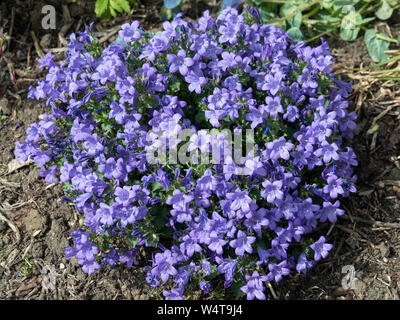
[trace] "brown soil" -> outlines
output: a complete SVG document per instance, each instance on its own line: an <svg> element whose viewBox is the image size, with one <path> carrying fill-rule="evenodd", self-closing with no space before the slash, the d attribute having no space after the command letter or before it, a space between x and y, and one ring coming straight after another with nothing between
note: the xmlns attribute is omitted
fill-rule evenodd
<svg viewBox="0 0 400 320"><path fill-rule="evenodd" d="M40 27L41 11L44 1L3 1L0 7L0 30L8 33L13 9L15 13L11 42L6 54L13 62L19 84L18 88L11 82L5 64L0 65L0 214L9 219L10 224L0 219L0 299L147 299L155 297L145 280L144 261L138 266L128 270L125 266L118 266L112 269L105 268L89 277L83 272L74 260L66 261L64 257L64 247L70 244L70 232L76 229L79 223L74 207L60 201L62 190L60 186L48 186L39 175L32 163L8 173L8 167L14 158L13 152L15 141L22 139L29 124L38 120L47 110L41 103L27 99L27 88L44 76L36 61L38 57L30 32L33 31L43 49L59 47L58 33L66 21L59 1L45 1L55 5L57 13L57 29L50 32ZM376 119L396 97L400 100L400 83L386 83L364 80L355 82L357 86L350 98L352 108L358 113L358 128L351 144L358 156L358 188L361 192L342 202L347 213L334 225L326 224L321 226L318 232L323 233L334 248L328 258L320 262L306 275L293 275L283 280L268 292L269 298L288 299L371 299L398 300L400 293L400 201L400 166L398 157L400 150L399 127L400 103L385 114ZM69 32L80 26L80 30L92 21L96 21L95 32L103 32L126 21L138 19L146 30L159 30L162 24L159 9L162 1L154 1L151 6L144 1L137 0L131 13L105 23L95 19L93 15L93 1L86 7L79 6L79 0L74 4L68 4L69 11L74 22ZM350 44L328 36L328 41L334 54L336 75L344 80L348 80L347 73L344 69L365 66L371 63L362 38ZM348 265L354 266L356 279L353 291L342 288L342 267ZM206 1L190 1L185 10L190 19L196 19L204 9L216 10L207 6ZM56 289L47 289L43 286L44 266L54 268L56 273ZM396 17L387 22L395 39L400 35L400 24L395 25ZM374 133L367 132L376 121L380 128ZM368 223L371 219L379 221L375 226Z"/></svg>

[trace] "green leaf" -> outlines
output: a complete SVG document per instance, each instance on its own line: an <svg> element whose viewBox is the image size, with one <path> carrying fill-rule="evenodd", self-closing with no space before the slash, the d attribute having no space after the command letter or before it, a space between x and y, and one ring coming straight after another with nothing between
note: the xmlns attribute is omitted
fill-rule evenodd
<svg viewBox="0 0 400 320"><path fill-rule="evenodd" d="M110 4L111 8L117 11L118 12L122 12L122 9L119 2L121 1L117 0L110 0Z"/></svg>
<svg viewBox="0 0 400 320"><path fill-rule="evenodd" d="M386 20L390 18L393 12L393 8L390 6L386 0L383 0L381 5L375 14L380 20Z"/></svg>
<svg viewBox="0 0 400 320"><path fill-rule="evenodd" d="M240 288L244 286L245 284L241 281L239 280L234 282L231 287L235 296L236 299L239 299L245 295L245 294Z"/></svg>
<svg viewBox="0 0 400 320"><path fill-rule="evenodd" d="M97 0L95 6L95 12L97 17L103 16L107 11L109 7L109 0Z"/></svg>
<svg viewBox="0 0 400 320"><path fill-rule="evenodd" d="M153 181L151 185L151 189L153 193L158 190L162 190L163 189L162 185L158 182L157 181Z"/></svg>
<svg viewBox="0 0 400 320"><path fill-rule="evenodd" d="M350 5L354 5L358 2L360 1L358 0L334 0L333 3L334 6L341 6Z"/></svg>
<svg viewBox="0 0 400 320"><path fill-rule="evenodd" d="M170 231L171 231L171 228L166 228L165 225L167 221L166 217L169 213L169 209L164 207L158 206L154 206L150 208L149 213L149 217L150 215L152 225L157 229L155 230L162 230L165 237L165 232Z"/></svg>
<svg viewBox="0 0 400 320"><path fill-rule="evenodd" d="M154 97L146 97L144 102L149 106L153 108L159 107L158 106L158 100Z"/></svg>
<svg viewBox="0 0 400 320"><path fill-rule="evenodd" d="M373 17L368 17L370 18L366 18L362 19L361 23L360 24L360 25L364 25L370 22L375 20L377 18Z"/></svg>
<svg viewBox="0 0 400 320"><path fill-rule="evenodd" d="M181 87L181 83L180 81L176 81L174 82L170 85L170 89L171 88L173 92L179 92Z"/></svg>
<svg viewBox="0 0 400 320"><path fill-rule="evenodd" d="M134 248L135 248L138 242L139 238L140 237L135 237L130 236L126 237L126 240L131 247Z"/></svg>
<svg viewBox="0 0 400 320"><path fill-rule="evenodd" d="M343 40L348 41L352 41L356 39L360 30L360 28L358 27L351 29L343 29L341 26L340 32L340 36Z"/></svg>
<svg viewBox="0 0 400 320"><path fill-rule="evenodd" d="M376 124L375 125L370 127L367 132L368 135L372 134L379 130L379 126L380 125Z"/></svg>
<svg viewBox="0 0 400 320"><path fill-rule="evenodd" d="M280 12L280 17L284 17L288 16L296 12L298 13L293 17L286 20L288 24L289 28L292 27L298 27L298 29L301 25L302 19L302 14L300 10L300 7L294 5L289 2L287 2L281 7Z"/></svg>
<svg viewBox="0 0 400 320"><path fill-rule="evenodd" d="M211 264L210 273L207 277L208 280L210 280L218 276L219 274L219 272L217 270L217 265L215 264Z"/></svg>
<svg viewBox="0 0 400 320"><path fill-rule="evenodd" d="M295 41L303 41L305 39L301 31L298 27L293 27L286 31Z"/></svg>
<svg viewBox="0 0 400 320"><path fill-rule="evenodd" d="M128 13L130 12L130 6L128 0L117 0L122 10Z"/></svg>
<svg viewBox="0 0 400 320"><path fill-rule="evenodd" d="M385 34L379 33L374 29L368 29L365 33L364 37L367 47L370 56L371 56L372 60L376 62L380 62L386 60L388 56L383 52L389 49L390 43L389 41L384 40L377 37L379 35L386 37L387 37Z"/></svg>
<svg viewBox="0 0 400 320"><path fill-rule="evenodd" d="M265 10L261 8L259 9L260 15L261 17L263 22L265 23L275 18L275 14L272 12Z"/></svg>
<svg viewBox="0 0 400 320"><path fill-rule="evenodd" d="M398 3L398 0L386 0L386 1L391 7L395 7Z"/></svg>
<svg viewBox="0 0 400 320"><path fill-rule="evenodd" d="M115 17L117 14L113 7L111 6L110 5L109 10L111 14L111 15Z"/></svg>
<svg viewBox="0 0 400 320"><path fill-rule="evenodd" d="M343 40L348 41L352 41L356 39L360 30L361 29L357 26L362 23L362 16L354 11L350 11L342 20L340 30L340 35Z"/></svg>
<svg viewBox="0 0 400 320"><path fill-rule="evenodd" d="M199 122L200 123L204 122L206 119L205 114L202 110L201 112L198 112L195 117L195 121Z"/></svg>
<svg viewBox="0 0 400 320"><path fill-rule="evenodd" d="M324 0L326 1L322 1L320 5L325 9L329 9L328 10L332 8L334 4L334 0Z"/></svg>
<svg viewBox="0 0 400 320"><path fill-rule="evenodd" d="M302 14L300 10L299 10L295 16L291 18L287 19L287 24L288 22L289 27L295 27L299 28L301 26L302 20Z"/></svg>

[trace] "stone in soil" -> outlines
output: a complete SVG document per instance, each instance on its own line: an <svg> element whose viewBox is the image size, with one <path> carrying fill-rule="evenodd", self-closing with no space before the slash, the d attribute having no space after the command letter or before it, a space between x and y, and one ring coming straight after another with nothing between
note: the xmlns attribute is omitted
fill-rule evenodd
<svg viewBox="0 0 400 320"><path fill-rule="evenodd" d="M42 233L46 230L47 226L47 219L36 210L34 209L33 209L29 211L28 215L24 218L23 222L25 227L26 232L31 235L32 235L38 230Z"/></svg>

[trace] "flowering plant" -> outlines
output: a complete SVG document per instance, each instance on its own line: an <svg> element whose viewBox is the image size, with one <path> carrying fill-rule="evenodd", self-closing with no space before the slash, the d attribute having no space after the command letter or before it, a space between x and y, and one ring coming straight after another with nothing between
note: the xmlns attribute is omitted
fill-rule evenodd
<svg viewBox="0 0 400 320"><path fill-rule="evenodd" d="M264 281L278 281L292 270L304 273L318 260L326 257L331 247L322 235L317 241L308 235L319 223L328 220L333 222L344 213L337 198L355 191L352 169L357 163L352 148L344 146L344 138L353 136L355 113L347 113L347 100L352 85L335 79L330 68L332 59L326 42L315 48L296 42L279 28L258 23L256 11L239 14L236 9L227 8L214 20L206 11L197 24L186 22L180 14L171 22L165 22L163 31L151 37L139 28L138 21L123 25L117 41L102 50L88 28L85 32L71 35L65 61L58 66L50 53L40 60L41 66L50 68L46 78L30 89L29 98L44 99L51 112L29 127L23 143L16 143L15 155L22 161L30 157L39 165L46 183L63 183L65 193L64 200L74 202L83 216L82 227L72 233L73 245L65 250L67 260L75 256L85 272L91 274L103 264L113 266L119 263L137 264L136 255L140 247L155 247L151 265L146 280L153 288L167 282L174 288L163 293L166 298L181 299L186 287L196 285L207 294L211 289L212 278L223 274L227 288L235 284L248 299L264 299ZM242 146L237 147L236 140L246 130L246 154L242 156ZM219 156L210 161L210 150ZM235 142L227 138L233 131Z"/></svg>

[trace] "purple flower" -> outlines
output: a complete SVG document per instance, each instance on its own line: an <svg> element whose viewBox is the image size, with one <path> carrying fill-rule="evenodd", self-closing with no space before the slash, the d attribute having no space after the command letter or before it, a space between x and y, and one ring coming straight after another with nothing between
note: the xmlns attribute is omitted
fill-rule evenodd
<svg viewBox="0 0 400 320"><path fill-rule="evenodd" d="M324 186L323 189L322 189L325 194L329 194L331 198L336 199L338 196L338 194L344 194L344 190L342 186L343 184L343 179L341 178L336 177L338 176L331 174L327 179L327 181L328 185Z"/></svg>
<svg viewBox="0 0 400 320"><path fill-rule="evenodd" d="M307 270L308 269L309 269L313 266L313 262L308 260L305 255L306 254L301 254L298 259L296 266L296 270L300 273L302 273L306 274Z"/></svg>
<svg viewBox="0 0 400 320"><path fill-rule="evenodd" d="M219 265L217 268L217 271L225 274L225 281L224 285L226 288L231 286L233 282L234 273L236 269L237 265L237 261L230 259L226 259L216 258L216 260Z"/></svg>
<svg viewBox="0 0 400 320"><path fill-rule="evenodd" d="M282 200L284 196L284 194L282 190L282 185L283 187L282 181L278 181L270 182L269 180L265 180L262 184L265 189L261 191L261 196L265 198L266 198L269 203L273 203L277 200Z"/></svg>
<svg viewBox="0 0 400 320"><path fill-rule="evenodd" d="M314 251L314 260L317 261L321 259L321 257L324 258L326 258L329 252L333 247L333 245L331 244L327 244L325 243L325 239L322 235L319 240L311 245L310 246Z"/></svg>
<svg viewBox="0 0 400 320"><path fill-rule="evenodd" d="M198 94L200 94L203 86L207 83L207 80L201 72L199 73L193 72L195 71L190 71L185 77L186 82L189 83L189 91L191 92L195 91Z"/></svg>
<svg viewBox="0 0 400 320"><path fill-rule="evenodd" d="M319 157L322 156L323 156L323 160L325 164L329 163L332 159L335 160L339 160L339 156L337 152L338 150L338 146L334 143L329 144L329 143L326 142L322 144L322 147L315 151L315 155Z"/></svg>
<svg viewBox="0 0 400 320"><path fill-rule="evenodd" d="M278 264L274 263L270 263L268 264L268 268L270 272L267 274L267 278L266 281L270 281L274 280L277 282L279 282L282 278L284 276L289 274L290 273L290 269L289 269L286 261L282 261L282 262Z"/></svg>
<svg viewBox="0 0 400 320"><path fill-rule="evenodd" d="M200 281L199 285L201 290L204 291L207 295L211 289L211 287L210 283L204 281Z"/></svg>
<svg viewBox="0 0 400 320"><path fill-rule="evenodd" d="M155 275L160 276L162 281L165 282L167 281L170 275L173 276L177 275L178 272L174 266L173 266L176 262L170 250L167 250L162 253L156 253L154 258L153 261L153 265L156 266L152 269L152 273Z"/></svg>
<svg viewBox="0 0 400 320"><path fill-rule="evenodd" d="M281 104L281 98L280 96L270 97L272 96L267 96L265 99L266 105L263 105L264 110L269 113L270 117L274 119L277 118L279 112L280 113L284 113L284 110Z"/></svg>
<svg viewBox="0 0 400 320"><path fill-rule="evenodd" d="M270 94L271 93L274 97L281 88L281 85L283 77L283 75L281 72L277 72L277 73L272 75L271 73L266 74L265 79L265 83L262 87L261 89L264 90L269 90ZM267 103L269 102L267 101L266 101ZM279 101L280 103L280 98Z"/></svg>
<svg viewBox="0 0 400 320"><path fill-rule="evenodd" d="M247 282L247 284L239 289L247 294L247 300L253 300L255 296L258 300L265 300L266 298L263 292L265 289L262 282L267 281L267 277L265 276L260 276L258 272L254 271L252 275L250 277L247 273L245 277Z"/></svg>
<svg viewBox="0 0 400 320"><path fill-rule="evenodd" d="M237 63L235 57L236 59L236 55L232 52L229 52L225 51L221 54L222 58L223 59L218 62L218 67L219 67L224 71L226 71L236 67Z"/></svg>
<svg viewBox="0 0 400 320"><path fill-rule="evenodd" d="M130 24L126 23L121 26L121 31L118 32L118 36L124 39L124 41L128 44L129 42L137 40L141 38L141 35L138 29L139 25L139 21L134 21Z"/></svg>
<svg viewBox="0 0 400 320"><path fill-rule="evenodd" d="M96 259L93 258L91 259L86 260L82 263L81 264L83 265L82 270L83 271L86 273L88 273L90 275L94 273L95 271L96 270L101 268L100 264L98 263Z"/></svg>
<svg viewBox="0 0 400 320"><path fill-rule="evenodd" d="M337 216L343 215L345 213L343 209L339 209L340 203L341 202L337 201L333 204L330 202L325 202L323 203L323 207L320 211L320 222L324 222L328 219L331 223L336 223L337 219Z"/></svg>
<svg viewBox="0 0 400 320"><path fill-rule="evenodd" d="M244 255L244 252L252 253L253 251L251 244L255 242L256 238L253 236L247 236L243 231L239 230L237 234L237 239L233 240L229 243L232 248L235 248L235 253L240 256Z"/></svg>
<svg viewBox="0 0 400 320"><path fill-rule="evenodd" d="M180 49L177 55L171 54L167 54L167 57L171 64L169 70L170 72L174 73L179 70L180 73L184 76L188 75L189 69L192 65L193 66L194 62L192 58L188 57L186 57L186 53L184 49Z"/></svg>
<svg viewBox="0 0 400 320"><path fill-rule="evenodd" d="M126 263L129 270L131 268L133 264L137 265L138 263L135 258L136 255L138 250L139 249L135 248L130 250L121 252L119 256L119 262L124 263Z"/></svg>
<svg viewBox="0 0 400 320"><path fill-rule="evenodd" d="M171 291L163 290L163 294L165 298L166 296L166 300L184 300L183 295L183 289L181 288L172 288Z"/></svg>
<svg viewBox="0 0 400 320"><path fill-rule="evenodd" d="M223 247L227 242L226 240L222 239L216 235L215 236L212 232L210 235L210 241L209 239L210 245L209 243L208 248L212 251L216 252L217 254L222 255L223 251Z"/></svg>
<svg viewBox="0 0 400 320"><path fill-rule="evenodd" d="M106 263L112 267L118 262L119 262L119 256L117 250L113 249L111 249L107 254L103 255L104 257L102 261L104 263Z"/></svg>
<svg viewBox="0 0 400 320"><path fill-rule="evenodd" d="M265 155L272 160L276 161L280 158L284 159L285 160L289 160L290 155L289 151L293 149L294 148L294 144L290 142L287 142L285 138L283 137L282 137L272 142L265 143L267 150L265 151Z"/></svg>
<svg viewBox="0 0 400 320"><path fill-rule="evenodd" d="M249 109L249 113L246 114L246 120L251 121L251 129L253 129L259 125L264 123L267 115L263 109L261 108L257 108L250 106Z"/></svg>
<svg viewBox="0 0 400 320"><path fill-rule="evenodd" d="M103 224L112 226L114 224L113 215L113 209L112 207L107 205L108 204L101 203L99 209L97 209L96 214L97 217L98 215L99 222Z"/></svg>
<svg viewBox="0 0 400 320"><path fill-rule="evenodd" d="M227 199L231 201L229 206L230 210L236 211L240 211L242 214L242 216L248 212L249 212L251 203L252 203L252 199L248 196L248 192L246 191L241 191L238 189L234 191L236 192L228 193L226 196Z"/></svg>
<svg viewBox="0 0 400 320"><path fill-rule="evenodd" d="M124 188L118 187L116 188L114 193L116 197L116 202L121 204L125 206L128 206L133 200L133 192L132 192L130 187L126 186L122 187Z"/></svg>

